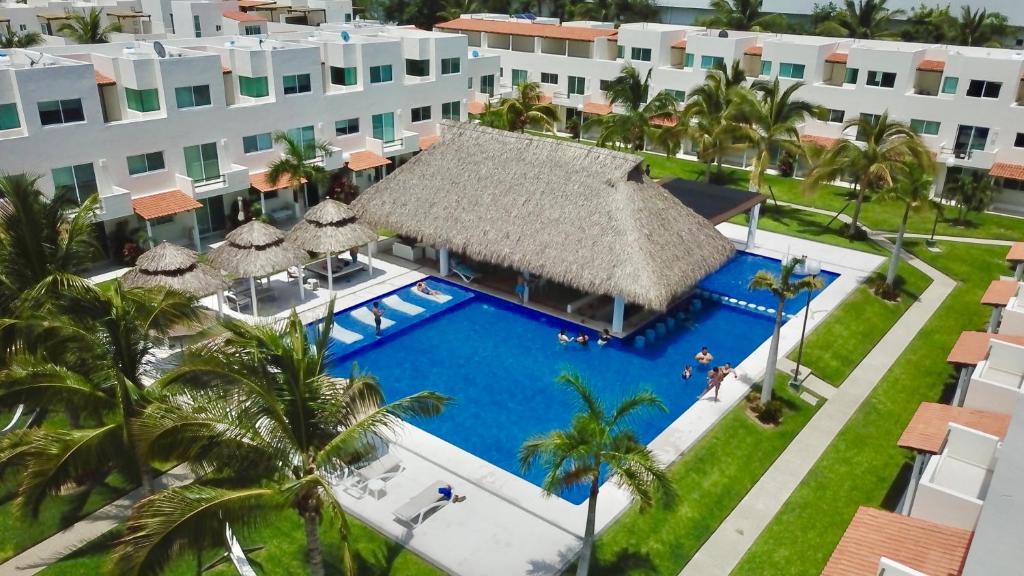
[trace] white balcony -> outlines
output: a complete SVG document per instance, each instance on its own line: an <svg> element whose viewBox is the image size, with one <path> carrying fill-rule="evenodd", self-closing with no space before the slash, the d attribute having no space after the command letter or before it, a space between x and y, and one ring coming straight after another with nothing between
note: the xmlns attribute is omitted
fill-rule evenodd
<svg viewBox="0 0 1024 576"><path fill-rule="evenodd" d="M973 371L964 403L964 407L997 412L1006 414L1011 413L1021 394L1022 382L1024 382L1024 346L993 340L990 344L988 355Z"/></svg>
<svg viewBox="0 0 1024 576"><path fill-rule="evenodd" d="M556 91L553 95L553 103L559 105L571 108L576 108L590 101L590 94L571 94L565 91Z"/></svg>
<svg viewBox="0 0 1024 576"><path fill-rule="evenodd" d="M125 189L112 185L110 193L104 194L101 193L99 197L99 206L97 214L98 219L104 221L113 220L131 215L134 211L132 203L131 192Z"/></svg>
<svg viewBox="0 0 1024 576"><path fill-rule="evenodd" d="M880 558L877 576L930 576L926 574L883 556Z"/></svg>
<svg viewBox="0 0 1024 576"><path fill-rule="evenodd" d="M402 130L397 132L395 140L385 141L370 137L366 137L366 150L384 157L391 157L419 150L419 133Z"/></svg>
<svg viewBox="0 0 1024 576"><path fill-rule="evenodd" d="M1019 283L1016 294L1008 301L1006 306L1001 315L1001 319L997 333L1018 336L1024 336L1024 283Z"/></svg>
<svg viewBox="0 0 1024 576"><path fill-rule="evenodd" d="M946 443L941 453L930 458L918 486L910 516L967 530L974 530L990 483L1000 441L997 437L964 427L950 422Z"/></svg>
<svg viewBox="0 0 1024 576"><path fill-rule="evenodd" d="M185 175L176 174L177 187L183 192L192 196L197 199L204 199L220 195L225 193L249 188L249 167L230 164L228 169L223 171L219 176L203 180L195 180Z"/></svg>
<svg viewBox="0 0 1024 576"><path fill-rule="evenodd" d="M952 158L953 166L985 170L990 170L995 161L998 149L987 150L959 149L943 145L939 148L939 154L937 160L939 164L944 164Z"/></svg>

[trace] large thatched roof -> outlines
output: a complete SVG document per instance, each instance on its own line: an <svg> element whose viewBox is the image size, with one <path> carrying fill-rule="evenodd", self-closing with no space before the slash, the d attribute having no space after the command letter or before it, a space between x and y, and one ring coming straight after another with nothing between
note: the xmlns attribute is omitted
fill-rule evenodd
<svg viewBox="0 0 1024 576"><path fill-rule="evenodd" d="M225 288L227 284L222 274L209 266L198 263L196 253L191 250L165 241L139 257L135 267L123 275L120 280L125 287L154 287L159 286L172 288L197 297L205 296Z"/></svg>
<svg viewBox="0 0 1024 576"><path fill-rule="evenodd" d="M638 156L569 142L495 130L477 125L442 122L441 140L371 188L356 200L352 207L367 224L389 228L437 246L446 246L471 258L534 273L591 293L622 294L628 301L660 309L727 261L735 251L731 242L700 217L643 174Z"/></svg>
<svg viewBox="0 0 1024 576"><path fill-rule="evenodd" d="M302 219L288 232L286 239L293 244L305 250L321 253L343 251L377 240L377 235L373 229L359 222L351 209L342 203L332 199L325 199L307 212Z"/></svg>
<svg viewBox="0 0 1024 576"><path fill-rule="evenodd" d="M283 232L272 226L257 220L253 220L235 229L227 235L224 243L210 251L209 256L210 264L236 277L258 277L271 274L301 263L306 259L306 254L299 248L286 241Z"/></svg>

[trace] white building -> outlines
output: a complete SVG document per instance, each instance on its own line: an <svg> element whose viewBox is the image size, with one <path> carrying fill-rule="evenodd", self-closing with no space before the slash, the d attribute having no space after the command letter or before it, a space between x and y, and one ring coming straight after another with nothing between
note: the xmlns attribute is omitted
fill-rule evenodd
<svg viewBox="0 0 1024 576"><path fill-rule="evenodd" d="M305 203L293 193L282 194L260 174L282 153L270 135L285 130L297 139L326 141L335 153L309 160L336 171L346 166L355 173L354 182L363 187L380 177L385 165L394 166L430 144L440 118L465 119L469 101L477 95L467 87L499 72L497 57L472 57L463 36L396 27L329 25L310 32L292 33L288 39L266 39L241 36L167 40L160 50L155 43L141 42L7 51L0 59L0 172L39 174L43 190L66 189L80 199L99 193L101 229L108 239L121 238L131 229L149 230L152 239L199 245L200 237L222 233L240 202L258 204L276 220L293 218L304 204L316 203L319 195L313 186Z"/></svg>
<svg viewBox="0 0 1024 576"><path fill-rule="evenodd" d="M438 25L436 29L466 34L470 46L501 58L502 72L497 93L506 92L523 80L535 81L562 111L564 120L579 114L609 113L603 86L629 62L643 73L652 70L653 93L668 89L681 98L702 82L708 69L718 62L740 61L749 78L780 78L783 84L798 81L807 83L798 96L829 108L828 118L809 120L802 128L802 138L828 145L840 138L856 138L856 134L842 134L842 123L862 115L877 115L887 110L893 118L911 123L936 155L940 166L935 183L941 188L948 168L985 170L999 178L1005 190L997 196L995 209L1024 212L1024 68L1024 51L947 46L897 42L711 30L695 27L648 23L626 24L615 30L608 24L583 22L562 24L532 23L491 15L467 15L460 19ZM750 161L740 152L730 162L745 165Z"/></svg>

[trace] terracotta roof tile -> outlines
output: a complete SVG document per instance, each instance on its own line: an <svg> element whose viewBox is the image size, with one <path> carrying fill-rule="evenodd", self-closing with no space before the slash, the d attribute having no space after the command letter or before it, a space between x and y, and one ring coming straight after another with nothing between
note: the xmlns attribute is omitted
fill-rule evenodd
<svg viewBox="0 0 1024 576"><path fill-rule="evenodd" d="M348 168L354 171L359 171L386 165L391 164L391 160L388 159L369 151L364 150L351 153L351 158L348 163Z"/></svg>
<svg viewBox="0 0 1024 576"><path fill-rule="evenodd" d="M482 114L486 109L486 105L484 102L476 101L472 101L468 103L467 109L469 114Z"/></svg>
<svg viewBox="0 0 1024 576"><path fill-rule="evenodd" d="M826 56L825 61L832 63L847 63L849 54L848 53L834 52Z"/></svg>
<svg viewBox="0 0 1024 576"><path fill-rule="evenodd" d="M944 445L947 435L949 423L955 423L971 429L1001 438L1005 437L1010 421L1010 415L993 412L926 402L920 405L896 444L901 447L937 455Z"/></svg>
<svg viewBox="0 0 1024 576"><path fill-rule="evenodd" d="M223 12L223 17L240 22L266 22L267 18L256 14L229 10Z"/></svg>
<svg viewBox="0 0 1024 576"><path fill-rule="evenodd" d="M992 166L988 175L995 177L999 177L1010 178L1016 180L1024 180L1024 165L1000 162L996 162Z"/></svg>
<svg viewBox="0 0 1024 576"><path fill-rule="evenodd" d="M111 86L116 84L116 81L112 78L103 74L98 71L94 71L95 81L98 86Z"/></svg>
<svg viewBox="0 0 1024 576"><path fill-rule="evenodd" d="M672 43L671 47L673 48L677 48L686 49L687 45L687 41L685 38Z"/></svg>
<svg viewBox="0 0 1024 576"><path fill-rule="evenodd" d="M830 148L838 144L843 139L839 138L835 138L811 134L802 134L800 138L801 142L811 143L826 148Z"/></svg>
<svg viewBox="0 0 1024 576"><path fill-rule="evenodd" d="M1016 242L1012 244L1007 254L1006 259L1009 262L1019 262L1024 261L1024 242Z"/></svg>
<svg viewBox="0 0 1024 576"><path fill-rule="evenodd" d="M616 30L607 28L595 28L514 22L482 19L467 19L462 18L434 25L436 28L453 30L474 31L513 35L593 42L596 38L605 37L612 37L616 35Z"/></svg>
<svg viewBox="0 0 1024 576"><path fill-rule="evenodd" d="M421 136L419 140L419 146L421 151L428 149L440 140L440 136L435 135L430 136Z"/></svg>
<svg viewBox="0 0 1024 576"><path fill-rule="evenodd" d="M823 571L821 576L875 576L878 572L879 560L883 556L931 576L960 576L973 532L884 511L861 507L854 517Z"/></svg>
<svg viewBox="0 0 1024 576"><path fill-rule="evenodd" d="M231 68L226 66L222 66L222 73L224 74L228 74L232 73L232 72Z"/></svg>
<svg viewBox="0 0 1024 576"><path fill-rule="evenodd" d="M671 127L677 125L678 121L678 116L672 116L667 118L657 117L652 118L648 121L651 125Z"/></svg>
<svg viewBox="0 0 1024 576"><path fill-rule="evenodd" d="M609 104L604 104L593 102L584 103L583 112L587 114L599 115L603 116L611 113L613 107Z"/></svg>
<svg viewBox="0 0 1024 576"><path fill-rule="evenodd" d="M960 336L947 357L947 362L962 365L976 365L985 358L988 352L990 341L995 340L1024 346L1024 336L1017 336L971 331L964 331Z"/></svg>
<svg viewBox="0 0 1024 576"><path fill-rule="evenodd" d="M553 99L551 95L543 94L543 93L538 95L538 103L543 104L548 104L552 103Z"/></svg>
<svg viewBox="0 0 1024 576"><path fill-rule="evenodd" d="M759 56L763 55L763 46L750 46L744 50L744 55L754 55Z"/></svg>
<svg viewBox="0 0 1024 576"><path fill-rule="evenodd" d="M926 59L919 62L917 66L917 70L926 71L930 71L941 72L944 70L945 62L941 60Z"/></svg>
<svg viewBox="0 0 1024 576"><path fill-rule="evenodd" d="M266 5L273 4L275 3L274 0L238 0L238 6L242 8L247 8Z"/></svg>
<svg viewBox="0 0 1024 576"><path fill-rule="evenodd" d="M249 174L250 186L261 192L266 193L290 187L291 183L287 179L283 178L274 183L269 180L267 171ZM307 179L301 178L302 183L306 183Z"/></svg>
<svg viewBox="0 0 1024 576"><path fill-rule="evenodd" d="M135 213L145 220L157 219L202 207L200 203L190 196L179 190L168 191L132 199L132 203Z"/></svg>
<svg viewBox="0 0 1024 576"><path fill-rule="evenodd" d="M1015 296L1018 290L1019 283L1015 280L993 280L982 297L981 302L983 305L996 306L1006 306L1011 298Z"/></svg>

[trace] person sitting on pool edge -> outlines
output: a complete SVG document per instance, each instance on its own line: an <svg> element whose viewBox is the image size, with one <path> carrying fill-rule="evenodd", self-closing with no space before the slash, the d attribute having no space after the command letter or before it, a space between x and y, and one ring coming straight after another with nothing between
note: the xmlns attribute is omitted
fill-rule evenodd
<svg viewBox="0 0 1024 576"><path fill-rule="evenodd" d="M611 341L612 336L608 328L604 328L598 340L598 345L603 346Z"/></svg>
<svg viewBox="0 0 1024 576"><path fill-rule="evenodd" d="M707 346L703 346L700 352L695 355L695 360L699 363L703 365L710 365L714 358L712 354L708 350Z"/></svg>
<svg viewBox="0 0 1024 576"><path fill-rule="evenodd" d="M450 501L454 503L458 503L464 501L466 498L465 494L460 496L454 494L452 486L449 483L437 490L440 495L439 501L440 500Z"/></svg>
<svg viewBox="0 0 1024 576"><path fill-rule="evenodd" d="M566 333L565 329L561 329L558 335L558 339L560 344L568 344L571 340Z"/></svg>
<svg viewBox="0 0 1024 576"><path fill-rule="evenodd" d="M421 293L430 296L441 295L440 291L432 289L425 282L421 281L416 284L415 289Z"/></svg>
<svg viewBox="0 0 1024 576"><path fill-rule="evenodd" d="M589 337L586 333L581 330L575 340L579 344L584 346L588 345L589 341L590 341Z"/></svg>

